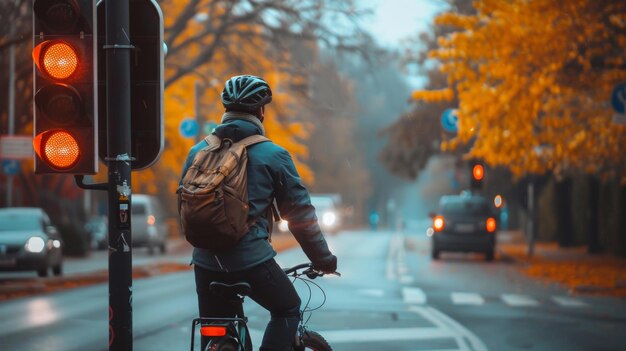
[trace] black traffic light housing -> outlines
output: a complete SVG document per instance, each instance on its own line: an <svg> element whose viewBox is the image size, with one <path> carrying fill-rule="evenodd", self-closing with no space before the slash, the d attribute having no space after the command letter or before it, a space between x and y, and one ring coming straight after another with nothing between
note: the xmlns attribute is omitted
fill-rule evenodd
<svg viewBox="0 0 626 351"><path fill-rule="evenodd" d="M95 129L98 125L96 91L96 79L97 61L95 43L97 32L95 13L95 0L35 0L33 7L34 112L35 173L96 174L98 165L97 158L98 137Z"/></svg>
<svg viewBox="0 0 626 351"><path fill-rule="evenodd" d="M159 6L154 0L124 0L129 2L129 11L131 18L129 29L129 35L132 46L130 77L131 111L131 155L133 159L131 166L132 170L139 170L147 168L157 161L163 149L164 141L163 109L164 73L163 20L163 15ZM99 125L99 156L103 160L117 155L107 155L109 139L114 140L115 135L107 135L106 72L106 65L100 64L98 71ZM98 28L98 56L101 62L105 62L105 9L106 1L99 0L97 4Z"/></svg>

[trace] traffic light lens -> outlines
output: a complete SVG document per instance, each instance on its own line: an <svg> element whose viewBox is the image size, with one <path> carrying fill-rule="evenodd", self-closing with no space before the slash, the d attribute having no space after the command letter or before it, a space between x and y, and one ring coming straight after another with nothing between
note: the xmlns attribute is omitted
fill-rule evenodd
<svg viewBox="0 0 626 351"><path fill-rule="evenodd" d="M58 42L49 45L44 50L42 61L43 63L43 67L46 73L53 78L58 79L65 79L71 76L76 70L78 66L78 57L76 52L73 47L66 43L62 42Z"/></svg>
<svg viewBox="0 0 626 351"><path fill-rule="evenodd" d="M46 28L42 29L65 33L71 32L76 26L78 22L80 10L76 0L36 0L34 4L34 13L40 20L41 24Z"/></svg>
<svg viewBox="0 0 626 351"><path fill-rule="evenodd" d="M473 168L473 176L475 180L482 180L484 176L484 169L482 165L475 165Z"/></svg>
<svg viewBox="0 0 626 351"><path fill-rule="evenodd" d="M74 166L78 161L80 154L78 142L76 140L72 135L65 131L59 130L50 133L48 137L44 139L42 147L43 155L44 159L53 167L59 169L68 169Z"/></svg>

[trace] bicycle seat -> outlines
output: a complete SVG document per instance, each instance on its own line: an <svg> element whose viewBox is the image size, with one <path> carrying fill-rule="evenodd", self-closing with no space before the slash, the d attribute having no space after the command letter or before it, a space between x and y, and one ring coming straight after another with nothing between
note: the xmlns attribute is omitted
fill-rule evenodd
<svg viewBox="0 0 626 351"><path fill-rule="evenodd" d="M232 284L228 284L220 282L212 282L209 286L209 290L213 293L225 297L230 297L238 295L243 296L247 296L251 290L251 286L246 282L239 282Z"/></svg>

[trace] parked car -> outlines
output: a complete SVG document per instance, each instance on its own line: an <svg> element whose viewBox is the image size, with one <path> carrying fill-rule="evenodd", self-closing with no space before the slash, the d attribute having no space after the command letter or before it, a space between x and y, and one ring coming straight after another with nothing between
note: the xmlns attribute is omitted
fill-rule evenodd
<svg viewBox="0 0 626 351"><path fill-rule="evenodd" d="M336 195L321 195L311 194L311 203L315 208L318 221L323 233L336 234L340 229L341 220ZM283 219L273 228L279 232L288 232L288 222Z"/></svg>
<svg viewBox="0 0 626 351"><path fill-rule="evenodd" d="M495 251L497 226L495 216L489 205L488 200L482 196L468 195L451 196L447 195L440 198L438 213L431 213L432 220L432 259L438 259L442 251L470 252L477 252L484 253L487 261L493 260Z"/></svg>
<svg viewBox="0 0 626 351"><path fill-rule="evenodd" d="M90 245L91 249L96 250L105 250L108 246L108 220L106 216L97 216L91 218L85 225L85 229L89 235L88 236L90 239Z"/></svg>
<svg viewBox="0 0 626 351"><path fill-rule="evenodd" d="M56 228L51 222L45 211L39 208L18 208L0 208L0 271L20 271L35 270L40 277L47 277L50 268L55 276L62 275L63 258L62 253L62 240Z"/></svg>
<svg viewBox="0 0 626 351"><path fill-rule="evenodd" d="M132 202L131 212L132 216L131 222L132 228L132 243L133 247L147 247L152 253L157 247L161 253L165 253L166 249L166 243L168 236L168 227L166 222L165 214L160 205L159 201L156 197L148 195L137 194L132 196L131 202Z"/></svg>

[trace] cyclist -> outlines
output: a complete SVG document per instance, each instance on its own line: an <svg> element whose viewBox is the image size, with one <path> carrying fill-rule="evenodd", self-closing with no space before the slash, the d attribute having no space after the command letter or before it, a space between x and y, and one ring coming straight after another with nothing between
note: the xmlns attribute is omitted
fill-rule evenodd
<svg viewBox="0 0 626 351"><path fill-rule="evenodd" d="M215 253L205 249L193 248L193 261L200 317L231 317L235 315L234 309L228 301L209 292L210 282L217 281L232 283L243 281L248 282L252 289L250 297L271 313L271 319L266 328L260 350L290 350L297 331L301 301L293 285L274 259L276 253L269 241L273 218L270 209L275 198L281 216L289 222L289 228L312 263L314 268L325 273L336 272L337 258L330 251L321 231L307 190L302 183L289 152L272 142L263 142L249 147L247 169L248 183L249 219L258 218L235 248ZM256 134L265 135L263 123L266 104L272 101L272 92L267 82L258 76L240 75L226 81L221 97L225 111L220 124L212 133L221 138L229 138L235 142ZM198 151L207 145L204 140L191 148L182 172L183 178ZM203 351L208 341L202 340Z"/></svg>

